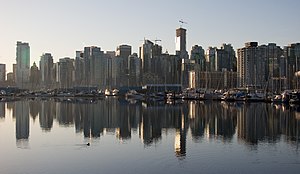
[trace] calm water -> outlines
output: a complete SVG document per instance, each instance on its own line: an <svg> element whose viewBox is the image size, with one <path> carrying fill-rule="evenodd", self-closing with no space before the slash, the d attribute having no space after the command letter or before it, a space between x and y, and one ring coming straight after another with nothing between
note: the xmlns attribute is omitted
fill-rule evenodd
<svg viewBox="0 0 300 174"><path fill-rule="evenodd" d="M300 173L300 152L299 148L300 132L300 109L295 106L287 106L258 103L247 104L241 103L207 102L186 102L172 105L160 103L152 104L128 102L122 99L114 98L107 98L102 100L94 101L89 100L65 101L43 100L39 99L8 102L0 102L0 174L62 174L131 173L281 173ZM90 142L90 146L85 145Z"/></svg>

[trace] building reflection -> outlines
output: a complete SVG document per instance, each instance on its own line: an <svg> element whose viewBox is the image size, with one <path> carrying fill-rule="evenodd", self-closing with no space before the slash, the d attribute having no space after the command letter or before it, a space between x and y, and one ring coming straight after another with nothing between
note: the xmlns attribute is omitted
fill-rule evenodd
<svg viewBox="0 0 300 174"><path fill-rule="evenodd" d="M40 113L39 117L40 127L45 131L50 131L53 125L54 116L56 115L56 111L55 104L51 102L50 103L46 101L40 101L38 105L40 109Z"/></svg>
<svg viewBox="0 0 300 174"><path fill-rule="evenodd" d="M295 115L298 113L291 109L283 111L275 109L270 105L258 103L253 103L246 106L241 109L238 116L238 137L247 143L252 144L256 144L261 141L275 142L279 141L281 135L285 135L285 136L288 141L292 140L293 141L299 139L299 127L297 126L298 122Z"/></svg>
<svg viewBox="0 0 300 174"><path fill-rule="evenodd" d="M221 138L225 141L230 141L235 133L237 123L236 119L237 113L237 108L232 105L226 103L210 102L207 103L199 102L197 103L191 103L195 109L195 116L193 116L189 119L190 127L194 141L198 141L205 136L208 138L214 138L216 137Z"/></svg>
<svg viewBox="0 0 300 174"><path fill-rule="evenodd" d="M225 143L232 141L235 134L240 142L251 145L255 145L262 141L272 143L278 142L283 137L288 142L294 143L299 140L300 130L300 107L259 103L237 103L215 102L192 101L179 104L149 103L144 103L140 102L130 103L121 98L112 98L114 97L101 100L94 100L88 99L56 101L52 100L20 101L6 103L7 109L13 109L13 115L16 119L16 136L17 140L29 138L29 111L33 121L39 116L39 123L42 130L47 131L51 131L54 123L65 126L74 126L76 133L81 134L86 138L98 138L107 134L114 135L121 141L130 139L134 135L138 135L145 146L151 146L161 141L163 132L170 130L174 131L174 147L175 156L180 159L184 159L188 145L187 138L188 131L190 133L194 142L200 142L204 139L217 139ZM5 103L0 103L0 115L1 113L1 108L5 107Z"/></svg>
<svg viewBox="0 0 300 174"><path fill-rule="evenodd" d="M5 118L5 103L4 102L0 102L0 119L3 118Z"/></svg>
<svg viewBox="0 0 300 174"><path fill-rule="evenodd" d="M178 123L179 128L176 129L175 140L175 146L174 144L175 150L175 154L178 158L182 160L186 155L186 142L187 124L187 117L186 113L182 113L180 117L179 118Z"/></svg>
<svg viewBox="0 0 300 174"><path fill-rule="evenodd" d="M29 109L28 102L26 101L19 101L15 102L15 110L16 126L16 139L19 140L24 139L28 139L29 137Z"/></svg>
<svg viewBox="0 0 300 174"><path fill-rule="evenodd" d="M41 104L42 101L36 100L31 100L30 99L29 104L30 115L32 118L34 122L35 120L38 116L40 114Z"/></svg>

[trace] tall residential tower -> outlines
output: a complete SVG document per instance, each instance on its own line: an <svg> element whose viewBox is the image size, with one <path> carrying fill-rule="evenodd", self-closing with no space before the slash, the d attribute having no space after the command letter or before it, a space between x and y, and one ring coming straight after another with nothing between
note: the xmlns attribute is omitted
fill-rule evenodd
<svg viewBox="0 0 300 174"><path fill-rule="evenodd" d="M16 55L16 66L17 64L16 71L16 83L18 87L23 88L24 88L27 83L29 82L30 68L30 48L28 43L24 43L19 41L17 42Z"/></svg>

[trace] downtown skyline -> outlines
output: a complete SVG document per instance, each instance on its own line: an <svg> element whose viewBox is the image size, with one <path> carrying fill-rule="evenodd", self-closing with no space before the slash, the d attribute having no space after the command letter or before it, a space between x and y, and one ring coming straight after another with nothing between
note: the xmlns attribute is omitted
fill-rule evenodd
<svg viewBox="0 0 300 174"><path fill-rule="evenodd" d="M219 46L223 43L231 43L235 50L242 47L247 41L256 41L260 44L277 43L280 47L299 42L299 33L300 25L297 21L297 9L300 3L293 1L272 1L271 6L269 2L253 1L233 1L229 2L191 1L186 2L160 1L149 2L143 1L114 1L108 2L100 1L76 2L60 1L36 1L32 0L25 3L21 1L8 1L0 8L2 28L0 32L0 55L1 63L7 64L7 72L12 72L12 65L16 60L15 43L19 40L30 43L31 49L30 64L39 62L41 54L51 52L55 62L64 57L75 58L75 51L87 46L97 46L106 51L115 51L118 45L127 44L132 46L132 52L138 53L138 49L144 38L152 40L157 39L163 40L159 43L163 48L163 52L167 51L173 55L175 51L175 34L174 29L180 26L179 19L188 22L182 26L187 29L187 49L189 53L193 45L200 45L205 49L211 46Z"/></svg>

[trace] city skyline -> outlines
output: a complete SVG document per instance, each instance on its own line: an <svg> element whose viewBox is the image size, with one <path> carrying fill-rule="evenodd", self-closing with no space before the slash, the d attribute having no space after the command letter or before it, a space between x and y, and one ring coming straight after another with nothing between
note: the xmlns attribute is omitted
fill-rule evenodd
<svg viewBox="0 0 300 174"><path fill-rule="evenodd" d="M12 71L12 65L16 60L16 41L22 41L30 43L31 50L30 63L38 63L42 54L48 52L52 54L55 62L64 57L75 58L75 51L80 50L86 46L97 46L106 51L115 51L120 44L127 44L132 46L132 52L138 53L138 49L143 43L143 38L154 40L158 39L162 40L163 53L167 50L172 55L175 51L175 34L174 29L180 26L179 19L188 22L182 26L187 29L187 49L189 53L193 45L200 45L205 49L211 46L219 47L224 43L231 43L235 50L244 46L244 42L256 41L260 44L276 43L282 47L289 44L299 42L299 33L300 25L297 21L297 12L300 2L290 1L272 1L272 7L268 2L255 0L250 2L242 1L218 2L202 1L176 2L170 1L153 1L149 2L143 1L112 1L108 2L98 1L81 2L77 1L70 3L66 1L20 1L14 0L5 3L0 8L0 19L2 26L0 46L1 50L0 55L1 63L6 64L7 73Z"/></svg>

